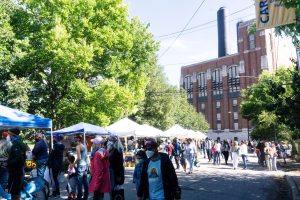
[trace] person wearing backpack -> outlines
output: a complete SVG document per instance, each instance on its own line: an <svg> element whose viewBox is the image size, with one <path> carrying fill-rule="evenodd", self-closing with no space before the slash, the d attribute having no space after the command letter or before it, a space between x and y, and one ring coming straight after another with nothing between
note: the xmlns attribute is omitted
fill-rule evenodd
<svg viewBox="0 0 300 200"><path fill-rule="evenodd" d="M12 200L19 200L20 196L21 190L23 186L24 170L23 171L25 161L26 159L26 153L27 147L23 142L20 136L19 137L20 131L19 129L12 129L8 131L8 132L10 136L12 144L11 149L10 149L7 163L8 163L9 176L8 183L9 193L11 194Z"/></svg>
<svg viewBox="0 0 300 200"><path fill-rule="evenodd" d="M178 138L174 138L173 141L173 148L174 146L173 151L173 155L175 159L176 167L176 169L180 169L179 160L179 156L181 149L181 147L177 139Z"/></svg>

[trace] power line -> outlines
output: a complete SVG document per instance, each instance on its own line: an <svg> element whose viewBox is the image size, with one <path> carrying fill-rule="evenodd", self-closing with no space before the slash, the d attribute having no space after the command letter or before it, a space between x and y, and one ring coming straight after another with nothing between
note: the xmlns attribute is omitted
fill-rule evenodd
<svg viewBox="0 0 300 200"><path fill-rule="evenodd" d="M200 29L192 30L194 31L185 32L181 35L184 35L200 31L215 27L217 25L215 24L210 26L208 26ZM229 23L240 19L246 17L252 16L254 14L250 14L248 15L247 15L233 19L229 21ZM176 36L170 35L169 37L165 37L165 38L158 40L161 41L166 40L172 38Z"/></svg>
<svg viewBox="0 0 300 200"><path fill-rule="evenodd" d="M169 50L171 47L177 40L181 35L186 28L192 20L198 11L202 6L206 0L203 0L196 10L192 16L186 24L182 30L177 36L174 40L167 48L159 57L160 58L164 56Z"/></svg>
<svg viewBox="0 0 300 200"><path fill-rule="evenodd" d="M218 21L216 20L217 19L206 22L202 24L200 24L196 26L194 26L190 28L184 30L171 33L163 35L161 35L154 38L158 38L156 39L166 37L177 34L178 33L187 31L195 29L209 24ZM253 7L253 4L250 5L242 9L236 11L226 16L227 17L234 15L238 13L246 10Z"/></svg>

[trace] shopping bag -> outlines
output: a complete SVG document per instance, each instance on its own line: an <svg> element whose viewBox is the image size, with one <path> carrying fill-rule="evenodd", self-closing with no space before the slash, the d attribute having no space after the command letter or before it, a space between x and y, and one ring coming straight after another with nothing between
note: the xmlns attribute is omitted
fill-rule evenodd
<svg viewBox="0 0 300 200"><path fill-rule="evenodd" d="M44 180L48 182L50 185L51 181L51 178L50 171L48 167L47 166L44 174Z"/></svg>
<svg viewBox="0 0 300 200"><path fill-rule="evenodd" d="M112 195L112 199L115 200L124 200L125 199L124 196L124 189L115 189L114 191L113 189Z"/></svg>

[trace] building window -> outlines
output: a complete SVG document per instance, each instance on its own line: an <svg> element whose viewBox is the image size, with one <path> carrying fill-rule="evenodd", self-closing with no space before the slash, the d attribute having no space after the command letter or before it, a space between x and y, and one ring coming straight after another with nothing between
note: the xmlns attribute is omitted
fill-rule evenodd
<svg viewBox="0 0 300 200"><path fill-rule="evenodd" d="M249 41L249 50L255 49L255 35L254 34L250 34L248 37Z"/></svg>
<svg viewBox="0 0 300 200"><path fill-rule="evenodd" d="M201 103L201 109L204 110L205 108L205 103Z"/></svg>
<svg viewBox="0 0 300 200"><path fill-rule="evenodd" d="M268 69L268 63L267 56L265 55L263 56L261 56L261 69Z"/></svg>
<svg viewBox="0 0 300 200"><path fill-rule="evenodd" d="M239 92L240 90L240 79L238 77L238 66L236 65L232 66L231 65L228 69L228 82L229 92L231 93L235 92Z"/></svg>
<svg viewBox="0 0 300 200"><path fill-rule="evenodd" d="M223 86L221 73L221 69L217 69L212 72L212 83L213 95L218 95L223 93Z"/></svg>
<svg viewBox="0 0 300 200"><path fill-rule="evenodd" d="M216 104L216 108L220 108L220 101L217 101Z"/></svg>
<svg viewBox="0 0 300 200"><path fill-rule="evenodd" d="M236 112L234 112L234 119L238 119L238 113Z"/></svg>
<svg viewBox="0 0 300 200"><path fill-rule="evenodd" d="M234 130L238 130L238 123L234 123Z"/></svg>
<svg viewBox="0 0 300 200"><path fill-rule="evenodd" d="M205 72L202 72L198 74L197 77L198 83L198 87L199 97L206 97L207 95L207 81L206 77L207 77Z"/></svg>
<svg viewBox="0 0 300 200"><path fill-rule="evenodd" d="M191 76L186 76L185 79L184 83L185 81L185 87L187 94L188 101L189 100L193 99L192 98L192 92L193 88L192 87Z"/></svg>
<svg viewBox="0 0 300 200"><path fill-rule="evenodd" d="M221 114L219 113L217 113L217 120L221 120Z"/></svg>
<svg viewBox="0 0 300 200"><path fill-rule="evenodd" d="M217 126L217 130L221 130L221 123L218 123Z"/></svg>
<svg viewBox="0 0 300 200"><path fill-rule="evenodd" d="M237 106L237 99L233 99L233 106Z"/></svg>

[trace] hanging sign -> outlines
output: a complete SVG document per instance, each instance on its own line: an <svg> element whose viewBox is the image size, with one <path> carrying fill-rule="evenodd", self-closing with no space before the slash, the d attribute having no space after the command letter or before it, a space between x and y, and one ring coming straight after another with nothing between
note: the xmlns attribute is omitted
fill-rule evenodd
<svg viewBox="0 0 300 200"><path fill-rule="evenodd" d="M296 17L295 10L294 8L290 8L288 9L282 4L280 0L257 0L255 1L256 13L256 24L257 30L272 28L279 26L297 22L296 21Z"/></svg>

